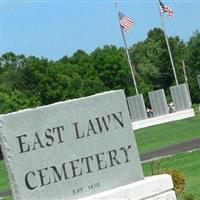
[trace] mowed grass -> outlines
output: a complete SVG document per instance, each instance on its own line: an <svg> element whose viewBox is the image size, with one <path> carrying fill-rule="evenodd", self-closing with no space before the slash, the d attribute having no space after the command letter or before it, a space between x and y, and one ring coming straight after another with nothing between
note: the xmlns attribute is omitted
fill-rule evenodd
<svg viewBox="0 0 200 200"><path fill-rule="evenodd" d="M181 153L171 157L161 159L160 162L160 168L163 169L174 169L178 170L185 176L186 180L186 184L185 191L184 191L186 194L191 193L195 196L196 199L200 199L200 150L188 153ZM151 175L151 163L145 163L144 165L143 163L143 168L145 176L147 176ZM177 199L183 200L183 194L179 194ZM158 170L154 166L154 171Z"/></svg>
<svg viewBox="0 0 200 200"><path fill-rule="evenodd" d="M4 161L2 159L0 162L0 191L9 189L10 188L9 179L8 181L8 176Z"/></svg>
<svg viewBox="0 0 200 200"><path fill-rule="evenodd" d="M200 137L200 112L196 110L196 116L194 117L178 121L168 123L160 125L150 127L138 130L135 131L135 134L138 147L140 153L142 153L158 149L162 147L174 144L192 139L198 137Z"/></svg>

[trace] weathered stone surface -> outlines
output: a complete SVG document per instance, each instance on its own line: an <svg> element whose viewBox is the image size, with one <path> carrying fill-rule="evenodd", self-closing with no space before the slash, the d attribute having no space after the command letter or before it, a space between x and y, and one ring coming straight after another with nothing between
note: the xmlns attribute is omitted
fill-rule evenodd
<svg viewBox="0 0 200 200"><path fill-rule="evenodd" d="M167 103L164 91L165 90L161 89L159 90L153 91L148 93L151 105L151 107L153 111L154 116L160 116L162 115L169 114Z"/></svg>
<svg viewBox="0 0 200 200"><path fill-rule="evenodd" d="M175 107L175 110L178 111L189 109L191 108L191 102L188 86L185 84L181 84L176 86L170 87L170 89L171 93L173 102Z"/></svg>
<svg viewBox="0 0 200 200"><path fill-rule="evenodd" d="M138 121L142 120L147 119L147 115L146 108L144 102L143 96L142 94L138 94L140 95L131 96L127 98L129 108L131 116L133 121Z"/></svg>
<svg viewBox="0 0 200 200"><path fill-rule="evenodd" d="M34 109L30 109L0 116L1 124L1 139L3 151L11 182L13 194L15 199L73 199L82 197L100 192L126 184L143 179L143 174L134 135L132 129L125 96L123 90L99 94L84 98L62 102Z"/></svg>
<svg viewBox="0 0 200 200"><path fill-rule="evenodd" d="M173 184L171 176L166 174L162 174L164 175L159 175L155 176L147 177L143 180L139 181L138 182L123 186L91 196L86 198L82 198L81 200L118 200L116 199L130 200L176 200L176 196L174 191L173 190Z"/></svg>

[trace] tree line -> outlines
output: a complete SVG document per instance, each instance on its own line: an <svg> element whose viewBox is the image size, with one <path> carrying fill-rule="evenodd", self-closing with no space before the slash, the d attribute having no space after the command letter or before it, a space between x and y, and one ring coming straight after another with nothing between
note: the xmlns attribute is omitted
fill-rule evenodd
<svg viewBox="0 0 200 200"><path fill-rule="evenodd" d="M56 61L49 60L45 58L32 56L18 55L12 52L7 52L0 57L0 113L6 113L30 107L45 105L64 100L86 96L109 90L124 89L127 96L135 95L135 90L132 79L130 70L127 61L124 48L118 48L113 45L106 45L101 48L97 48L89 54L82 50L78 50L70 57L66 56ZM169 87L176 84L175 83L163 31L159 28L154 28L148 32L146 39L133 45L129 48L130 55L136 76L139 92L143 94L148 105L148 92L159 89L164 89L170 102ZM169 37L169 41L174 61L179 83L184 83L184 78L182 64L182 58L185 61L188 81L193 103L200 103L200 93L196 78L200 71L200 32L196 31L192 35L187 43L186 43L177 36L173 37Z"/></svg>

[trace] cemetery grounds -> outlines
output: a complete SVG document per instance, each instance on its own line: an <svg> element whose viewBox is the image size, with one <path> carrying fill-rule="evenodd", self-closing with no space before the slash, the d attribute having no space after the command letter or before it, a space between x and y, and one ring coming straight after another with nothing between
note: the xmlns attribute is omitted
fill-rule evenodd
<svg viewBox="0 0 200 200"><path fill-rule="evenodd" d="M162 147L196 138L200 137L200 111L198 110L198 106L194 106L196 116L192 118L182 120L161 125L151 127L142 129L135 131L136 138L138 147L140 153L143 153L154 150L159 149ZM190 200L200 200L200 150L196 150L196 151L184 153L179 153L174 156L169 157L160 159L160 169L174 169L178 170L183 174L186 179L186 184L185 188L184 193L177 195L179 200L185 200L184 194L190 195L195 198ZM10 190L7 172L4 163L4 161L0 161L0 191ZM143 168L145 176L151 175L152 171L151 162L143 163ZM8 197L4 199L12 199L12 197Z"/></svg>

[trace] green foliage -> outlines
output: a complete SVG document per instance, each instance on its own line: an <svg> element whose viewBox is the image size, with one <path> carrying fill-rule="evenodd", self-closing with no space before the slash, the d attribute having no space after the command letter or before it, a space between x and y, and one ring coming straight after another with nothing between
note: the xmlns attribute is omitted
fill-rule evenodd
<svg viewBox="0 0 200 200"><path fill-rule="evenodd" d="M185 177L184 176L180 170L172 169L162 169L160 173L161 174L167 174L171 175L174 185L174 190L175 188L176 193L182 193L184 191L186 183Z"/></svg>
<svg viewBox="0 0 200 200"><path fill-rule="evenodd" d="M91 55L92 66L94 67L99 77L104 84L107 90L115 89L119 89L123 88L128 95L134 91L130 88L133 87L131 73L129 69L125 54L124 49L120 48L118 49L114 46L110 45L109 47L108 45L101 48L97 48Z"/></svg>
<svg viewBox="0 0 200 200"><path fill-rule="evenodd" d="M187 46L187 50L186 54L187 60L187 66L189 82L190 89L192 92L192 98L193 102L199 103L200 101L200 92L197 81L197 75L200 74L200 32L196 31L190 39Z"/></svg>
<svg viewBox="0 0 200 200"><path fill-rule="evenodd" d="M170 59L163 31L159 28L155 28L149 31L147 39L132 46L131 51L131 57L136 66L139 75L141 75L143 81L148 85L154 90L161 89L167 89L174 84L174 77L170 61ZM182 71L182 66L181 61L184 55L185 51L185 45L183 41L177 36L175 37L170 37L169 42L175 65L178 78L181 83L183 81Z"/></svg>
<svg viewBox="0 0 200 200"><path fill-rule="evenodd" d="M32 56L27 57L23 55L16 55L11 52L6 53L0 57L0 112L5 113L29 107L34 107L40 105L44 105L59 101L91 95L100 92L117 89L124 89L127 96L134 95L135 91L131 74L124 49L111 45L105 45L104 47L95 49L90 55L82 50L78 50L71 57L65 56L57 61L50 61L44 58L39 58ZM165 39L163 31L159 28L155 28L149 31L145 40L133 45L129 50L138 86L139 92L143 94L148 107L148 92L154 90L165 88L169 100L169 87L175 83ZM200 97L196 79L197 74L200 74L200 34L197 30L186 45L178 36L169 38L170 44L178 78L180 83L183 82L182 59L184 59L187 66L187 70L189 79L189 86L191 91L193 103L200 103Z"/></svg>
<svg viewBox="0 0 200 200"><path fill-rule="evenodd" d="M5 113L20 110L18 109L23 109L32 107L36 107L36 106L40 105L40 102L37 96L28 97L23 93L22 92L17 90L11 91L5 89L1 87L0 88L0 111L1 113Z"/></svg>

